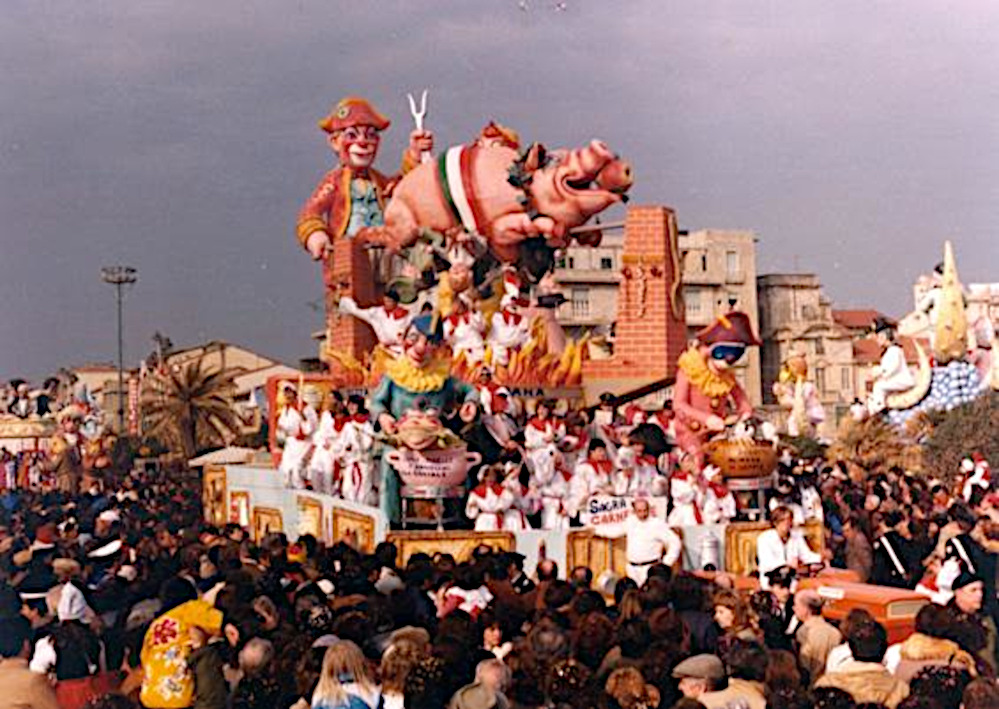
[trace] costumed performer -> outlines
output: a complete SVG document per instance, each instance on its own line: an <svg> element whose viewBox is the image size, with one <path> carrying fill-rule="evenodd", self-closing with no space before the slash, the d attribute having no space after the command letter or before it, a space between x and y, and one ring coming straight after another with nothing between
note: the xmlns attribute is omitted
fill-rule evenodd
<svg viewBox="0 0 999 709"><path fill-rule="evenodd" d="M896 329L894 324L885 318L878 317L873 323L872 330L878 343L882 349L880 363L874 370L874 379L871 395L868 400L868 413L875 414L887 409L887 398L890 394L908 390L915 385L915 380L907 365L903 348L896 341Z"/></svg>
<svg viewBox="0 0 999 709"><path fill-rule="evenodd" d="M659 563L672 567L679 559L683 548L681 539L664 519L652 516L650 503L647 498L639 497L632 502L632 513L622 522L595 528L594 535L609 538L626 537L626 574L641 587L646 581L650 567Z"/></svg>
<svg viewBox="0 0 999 709"><path fill-rule="evenodd" d="M373 450L375 438L374 428L368 413L364 407L364 400L362 396L355 394L349 397L347 403L347 416L338 443L338 453L342 462L341 495L345 500L372 505L376 503L375 496Z"/></svg>
<svg viewBox="0 0 999 709"><path fill-rule="evenodd" d="M58 412L57 419L60 429L50 440L48 466L54 475L57 489L72 495L79 493L84 470L83 459L83 441L79 430L83 415L82 409L75 405L69 405Z"/></svg>
<svg viewBox="0 0 999 709"><path fill-rule="evenodd" d="M702 524L704 520L700 505L700 474L695 455L688 453L682 453L679 464L672 472L669 479L669 489L672 507L667 519L672 526L685 526Z"/></svg>
<svg viewBox="0 0 999 709"><path fill-rule="evenodd" d="M359 307L351 297L341 297L337 306L340 312L350 315L365 322L372 328L380 345L395 357L402 353L402 338L412 318L410 311L399 304L400 296L395 290L389 289L384 293L381 305L365 308Z"/></svg>
<svg viewBox="0 0 999 709"><path fill-rule="evenodd" d="M748 346L759 346L760 342L753 332L748 315L741 312L731 312L718 318L716 322L696 334L697 345L687 349L678 360L679 367L674 391L673 406L676 418L674 424L679 448L695 457L698 469L703 468L704 458L703 446L710 436L725 429L726 419L732 412L745 419L752 415L753 409L745 392L739 384L731 368L742 358Z"/></svg>
<svg viewBox="0 0 999 709"><path fill-rule="evenodd" d="M737 516L737 502L732 492L721 475L721 470L717 466L709 465L702 472L703 487L700 497L700 506L704 523L711 524L727 524Z"/></svg>
<svg viewBox="0 0 999 709"><path fill-rule="evenodd" d="M422 315L413 319L403 338L404 355L386 363L386 370L371 396L370 413L377 429L387 434L395 433L397 420L411 409L435 409L441 413L458 405L461 420L468 423L474 420L477 412L477 394L475 389L450 376L451 359L446 352L438 352L434 347L440 342L430 315ZM383 455L381 464L380 495L379 505L392 523L400 520L400 482L397 474Z"/></svg>
<svg viewBox="0 0 999 709"><path fill-rule="evenodd" d="M287 487L301 488L306 486L306 468L312 448L312 438L318 424L318 417L313 407L305 402L299 402L297 387L290 382L285 381L282 386L284 401L276 423L276 437L278 444L283 446L279 471L284 478Z"/></svg>
<svg viewBox="0 0 999 709"><path fill-rule="evenodd" d="M503 466L499 464L493 466L481 465L478 475L480 483L470 491L466 504L465 513L469 520L474 520L474 531L497 531L504 528L504 522L507 512L512 509L514 502L512 491L500 482Z"/></svg>
<svg viewBox="0 0 999 709"><path fill-rule="evenodd" d="M488 339L492 357L491 364L495 366L505 366L510 362L511 354L520 350L530 339L529 328L530 324L519 309L530 305L527 301L519 297L508 294L501 299L501 310L493 314Z"/></svg>
<svg viewBox="0 0 999 709"><path fill-rule="evenodd" d="M614 464L609 458L606 445L601 439L592 439L589 444L586 458L578 462L575 467L569 483L568 513L570 517L575 517L585 508L590 497L600 494L614 494L612 478L614 470Z"/></svg>

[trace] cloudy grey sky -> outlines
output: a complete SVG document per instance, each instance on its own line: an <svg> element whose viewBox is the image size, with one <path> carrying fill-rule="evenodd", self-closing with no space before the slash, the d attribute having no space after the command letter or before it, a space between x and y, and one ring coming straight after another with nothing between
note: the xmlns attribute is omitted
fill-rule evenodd
<svg viewBox="0 0 999 709"><path fill-rule="evenodd" d="M911 281L940 258L942 239L954 239L963 281L999 280L999 2L981 1L763 0L716 2L566 0L562 11L551 0L403 1L389 0L141 0L4 0L0 25L0 377L42 374L59 366L114 357L113 296L98 276L100 266L121 261L139 268L140 282L127 296L126 347L130 361L146 353L158 328L179 344L224 338L290 361L315 353L309 334L322 320L307 304L321 295L318 269L293 241L295 213L331 160L315 122L344 93L364 93L394 120L379 163L391 169L410 127L404 93L427 86L431 90L429 123L441 145L467 140L490 117L515 126L526 139L567 145L602 137L637 166L636 201L672 205L683 228L745 228L758 232L760 272L797 269L817 272L838 306L875 306L897 314L909 304Z"/></svg>

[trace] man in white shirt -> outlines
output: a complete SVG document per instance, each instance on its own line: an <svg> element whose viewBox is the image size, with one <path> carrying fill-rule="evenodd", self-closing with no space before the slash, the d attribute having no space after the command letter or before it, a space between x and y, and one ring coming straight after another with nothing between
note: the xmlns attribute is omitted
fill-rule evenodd
<svg viewBox="0 0 999 709"><path fill-rule="evenodd" d="M594 530L595 535L610 538L626 537L627 575L641 587L647 578L649 568L655 564L662 563L671 567L679 560L682 550L682 542L679 536L669 527L664 519L652 517L650 504L648 499L640 497L633 501L633 513L623 522Z"/></svg>
<svg viewBox="0 0 999 709"><path fill-rule="evenodd" d="M312 437L318 425L318 417L313 407L306 403L299 403L297 388L289 382L283 384L285 403L279 414L276 425L277 440L283 447L279 471L285 479L286 486L293 488L302 488L306 486L305 474L312 445Z"/></svg>
<svg viewBox="0 0 999 709"><path fill-rule="evenodd" d="M756 541L758 570L762 589L769 590L769 581L767 574L774 570L785 566L795 568L800 565L822 564L823 560L821 555L811 550L800 530L792 530L793 522L793 513L787 507L779 506L771 512L772 529L765 531L758 536Z"/></svg>

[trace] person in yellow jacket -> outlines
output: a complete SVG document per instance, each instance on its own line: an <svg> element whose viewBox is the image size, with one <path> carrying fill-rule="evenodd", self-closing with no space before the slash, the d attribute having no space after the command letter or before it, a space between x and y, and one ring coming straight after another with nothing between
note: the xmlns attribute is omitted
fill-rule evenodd
<svg viewBox="0 0 999 709"><path fill-rule="evenodd" d="M200 628L211 634L221 631L223 614L207 602L196 599L194 589L183 579L172 579L168 585L178 582L178 587L165 589L164 597L171 596L174 600L173 604L164 598L164 607L170 609L155 619L146 633L140 655L143 672L143 678L140 698L142 705L148 709L184 709L192 705L195 689L194 676L188 664L188 658L193 649L190 633L192 627ZM179 583L189 586L189 592L180 592Z"/></svg>

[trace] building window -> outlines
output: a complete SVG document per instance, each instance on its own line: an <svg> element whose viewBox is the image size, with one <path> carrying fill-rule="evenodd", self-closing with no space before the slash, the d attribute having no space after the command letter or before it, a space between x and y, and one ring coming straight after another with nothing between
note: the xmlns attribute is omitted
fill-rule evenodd
<svg viewBox="0 0 999 709"><path fill-rule="evenodd" d="M706 273L708 269L708 259L706 253L702 253L700 257L701 271Z"/></svg>
<svg viewBox="0 0 999 709"><path fill-rule="evenodd" d="M729 278L737 278L740 274L738 251L726 251L726 272Z"/></svg>
<svg viewBox="0 0 999 709"><path fill-rule="evenodd" d="M841 389L844 391L849 392L851 388L850 385L850 369L844 366L841 370Z"/></svg>
<svg viewBox="0 0 999 709"><path fill-rule="evenodd" d="M613 257L601 257L600 262L600 270L613 270Z"/></svg>
<svg viewBox="0 0 999 709"><path fill-rule="evenodd" d="M820 395L825 395L826 391L825 374L825 369L821 367L817 367L815 371L816 384L818 391Z"/></svg>
<svg viewBox="0 0 999 709"><path fill-rule="evenodd" d="M571 288L571 299L572 315L574 319L584 319L590 317L590 301L589 297L590 293L588 288Z"/></svg>
<svg viewBox="0 0 999 709"><path fill-rule="evenodd" d="M567 260L567 268L572 269L576 268L575 267L575 262L574 257L568 257Z"/></svg>
<svg viewBox="0 0 999 709"><path fill-rule="evenodd" d="M567 260L564 256L557 259L556 263L556 267L560 269L565 269L567 266Z"/></svg>
<svg viewBox="0 0 999 709"><path fill-rule="evenodd" d="M824 341L821 337L815 340L815 351L816 355L825 355Z"/></svg>
<svg viewBox="0 0 999 709"><path fill-rule="evenodd" d="M702 292L698 289L690 289L683 292L686 314L688 318L695 318L700 316L702 308Z"/></svg>

